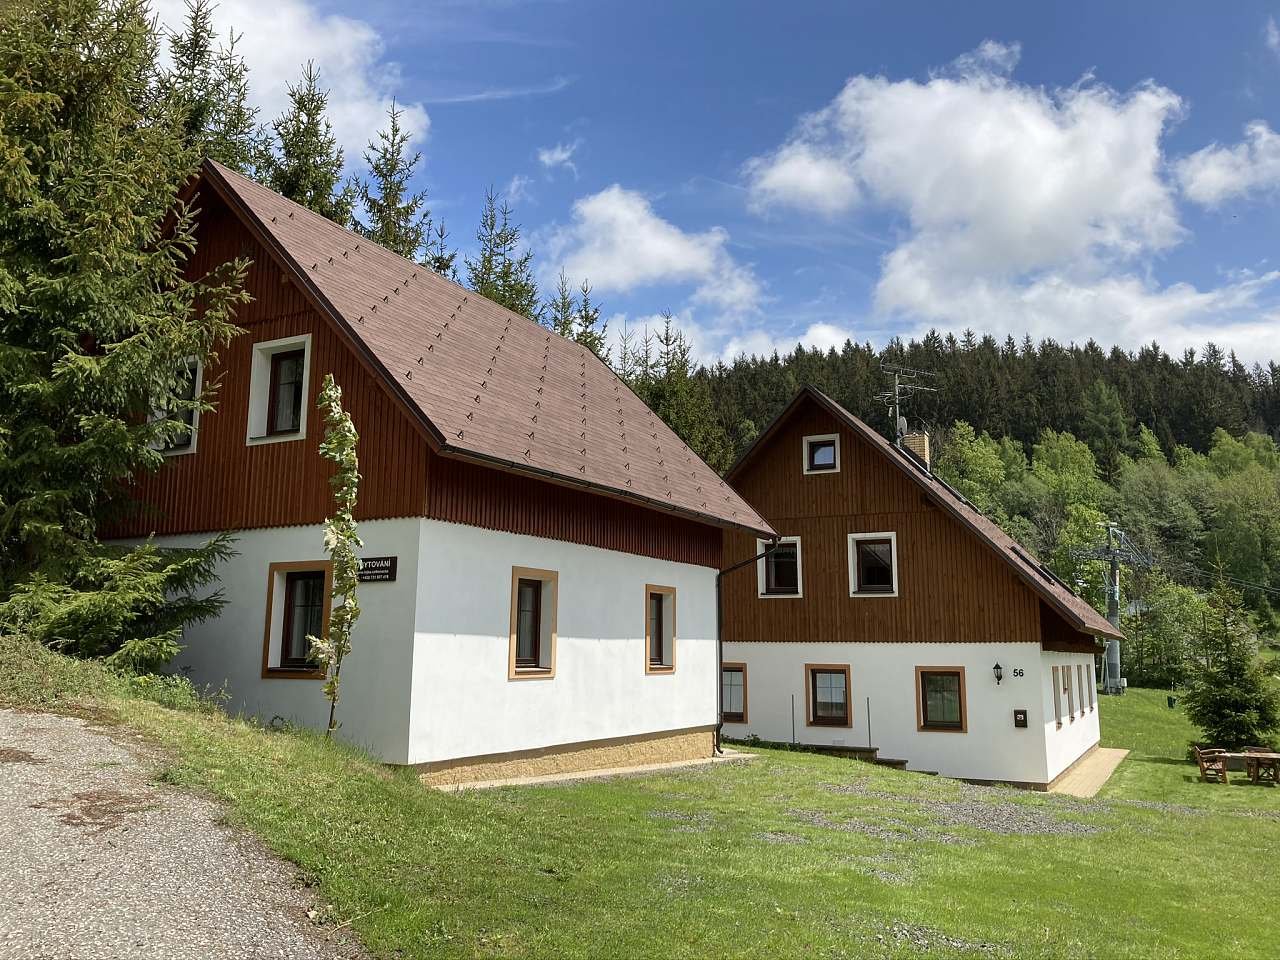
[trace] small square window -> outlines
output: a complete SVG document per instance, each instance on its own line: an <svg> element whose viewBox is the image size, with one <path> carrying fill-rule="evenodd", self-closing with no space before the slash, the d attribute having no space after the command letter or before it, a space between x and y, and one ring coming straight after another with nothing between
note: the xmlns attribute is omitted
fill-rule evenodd
<svg viewBox="0 0 1280 960"><path fill-rule="evenodd" d="M508 679L551 678L555 672L558 590L558 575L556 571L517 567L512 567L509 666Z"/></svg>
<svg viewBox="0 0 1280 960"><path fill-rule="evenodd" d="M896 596L898 589L896 533L849 534L849 571L851 596Z"/></svg>
<svg viewBox="0 0 1280 960"><path fill-rule="evenodd" d="M724 723L745 723L747 718L746 663L727 663L722 664L721 709L721 716Z"/></svg>
<svg viewBox="0 0 1280 960"><path fill-rule="evenodd" d="M836 433L830 435L806 436L803 441L804 474L827 473L838 472L840 468L840 458L839 437Z"/></svg>
<svg viewBox="0 0 1280 960"><path fill-rule="evenodd" d="M919 730L947 730L964 732L967 726L964 681L964 671L962 667L917 667L916 671L917 679L917 701L919 708Z"/></svg>
<svg viewBox="0 0 1280 960"><path fill-rule="evenodd" d="M786 537L782 539L758 561L758 594L763 597L801 597L803 584L800 537ZM761 540L757 542L757 553L765 553L769 542Z"/></svg>
<svg viewBox="0 0 1280 960"><path fill-rule="evenodd" d="M676 636L675 628L676 608L676 588L648 584L645 588L645 599L646 620L645 626L646 660L646 673L657 673L670 672L674 669Z"/></svg>
<svg viewBox="0 0 1280 960"><path fill-rule="evenodd" d="M849 669L848 665L806 665L808 712L808 724L812 726L832 726L851 727Z"/></svg>

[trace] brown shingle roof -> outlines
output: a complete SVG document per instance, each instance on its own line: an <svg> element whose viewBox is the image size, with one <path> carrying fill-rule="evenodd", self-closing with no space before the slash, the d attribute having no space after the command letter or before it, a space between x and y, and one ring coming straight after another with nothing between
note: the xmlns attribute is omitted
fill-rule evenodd
<svg viewBox="0 0 1280 960"><path fill-rule="evenodd" d="M902 470L932 500L999 554L1012 568L1016 575L1078 630L1096 636L1123 638L1121 634L1085 600L1077 595L1061 580L1014 541L1003 529L947 484L920 466L914 458L888 441L874 429L820 391L810 386L803 386L787 407L766 429L726 475L730 481L746 465L802 399L810 397Z"/></svg>
<svg viewBox="0 0 1280 960"><path fill-rule="evenodd" d="M321 308L344 331L427 430L441 453L599 489L667 511L772 535L772 528L700 459L591 351L354 233L217 163L205 162L204 176L292 270Z"/></svg>

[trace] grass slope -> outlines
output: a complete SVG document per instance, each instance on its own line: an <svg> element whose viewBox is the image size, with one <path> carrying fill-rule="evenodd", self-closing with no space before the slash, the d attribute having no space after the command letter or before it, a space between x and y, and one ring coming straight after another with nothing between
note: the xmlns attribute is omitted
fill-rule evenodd
<svg viewBox="0 0 1280 960"><path fill-rule="evenodd" d="M337 920L349 920L371 950L384 957L859 957L863 956L1174 957L1273 955L1280 927L1270 909L1275 851L1280 850L1280 790L1250 790L1249 810L1223 811L1217 793L1234 790L1167 780L1176 797L1152 797L1144 761L1171 757L1187 736L1181 716L1141 691L1101 702L1107 738L1137 751L1106 798L1095 802L978 787L816 755L763 751L751 763L628 779L454 794L424 790L411 776L305 734L272 732L209 711L174 710L115 687L91 685L95 696L108 698L125 722L170 748L175 759L164 780L210 792L228 803L231 819L255 831L319 885Z"/></svg>

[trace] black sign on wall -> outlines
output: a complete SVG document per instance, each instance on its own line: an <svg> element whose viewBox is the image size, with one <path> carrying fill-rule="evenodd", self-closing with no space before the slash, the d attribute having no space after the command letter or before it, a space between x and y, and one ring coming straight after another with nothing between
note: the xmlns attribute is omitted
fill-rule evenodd
<svg viewBox="0 0 1280 960"><path fill-rule="evenodd" d="M1026 728L1028 725L1028 711L1024 708L1015 708L1013 712L1014 716L1014 726L1017 728Z"/></svg>
<svg viewBox="0 0 1280 960"><path fill-rule="evenodd" d="M358 574L358 582L392 582L396 580L398 557L394 556L386 557L370 557L361 559Z"/></svg>

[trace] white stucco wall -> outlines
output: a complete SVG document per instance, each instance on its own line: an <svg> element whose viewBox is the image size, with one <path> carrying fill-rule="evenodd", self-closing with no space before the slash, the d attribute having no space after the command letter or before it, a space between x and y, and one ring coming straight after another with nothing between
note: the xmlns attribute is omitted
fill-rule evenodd
<svg viewBox="0 0 1280 960"><path fill-rule="evenodd" d="M725 643L724 660L747 663L747 724L725 724L725 734L736 739L755 735L767 740L791 741L794 696L794 740L803 743L879 747L880 756L908 760L909 768L974 779L1044 783L1053 775L1048 772L1045 692L1052 692L1041 674L1048 667L1038 643L934 643L912 644L866 643L750 643ZM966 732L917 730L915 666L964 666L968 723ZM806 726L805 663L850 664L852 728ZM1014 728L1014 708L1028 709L1028 727ZM1077 742L1058 738L1056 757L1065 757ZM997 661L1003 668L1003 681L997 686L992 670ZM1048 729L1054 725L1051 699L1048 703ZM868 728L868 697L870 701L870 732ZM1087 737L1081 720L1079 733Z"/></svg>
<svg viewBox="0 0 1280 960"><path fill-rule="evenodd" d="M418 563L419 593L413 659L413 693L408 756L413 763L506 752L714 724L716 719L715 570L563 542L423 519ZM558 643L555 678L508 680L512 566L558 571ZM676 670L670 675L646 675L644 586L648 584L676 587Z"/></svg>
<svg viewBox="0 0 1280 960"><path fill-rule="evenodd" d="M1064 770L1082 754L1099 741L1099 720L1096 691L1094 695L1094 708L1090 710L1087 701L1082 705L1077 684L1077 665L1082 665L1085 685L1093 685L1095 677L1093 655L1059 653L1044 651L1042 655L1041 687L1045 737L1047 749L1047 777L1051 780ZM1060 728L1057 724L1054 710L1052 669L1055 665L1070 670L1075 703L1074 715L1069 713L1066 697L1062 698L1063 721Z"/></svg>
<svg viewBox="0 0 1280 960"><path fill-rule="evenodd" d="M228 709L258 717L266 723L277 716L294 723L323 729L329 710L318 680L261 676L269 563L326 559L320 525L241 531L235 545L238 555L222 565L219 574L227 603L219 618L189 627L172 669L186 673L195 683L219 688L225 684L231 697ZM341 736L389 762L405 763L408 753L409 713L420 523L418 519L364 521L358 529L365 544L360 556L399 556L396 582L360 584L362 614L353 636L353 652L343 665L338 716ZM208 535L157 537L159 545L191 545L207 541Z"/></svg>

